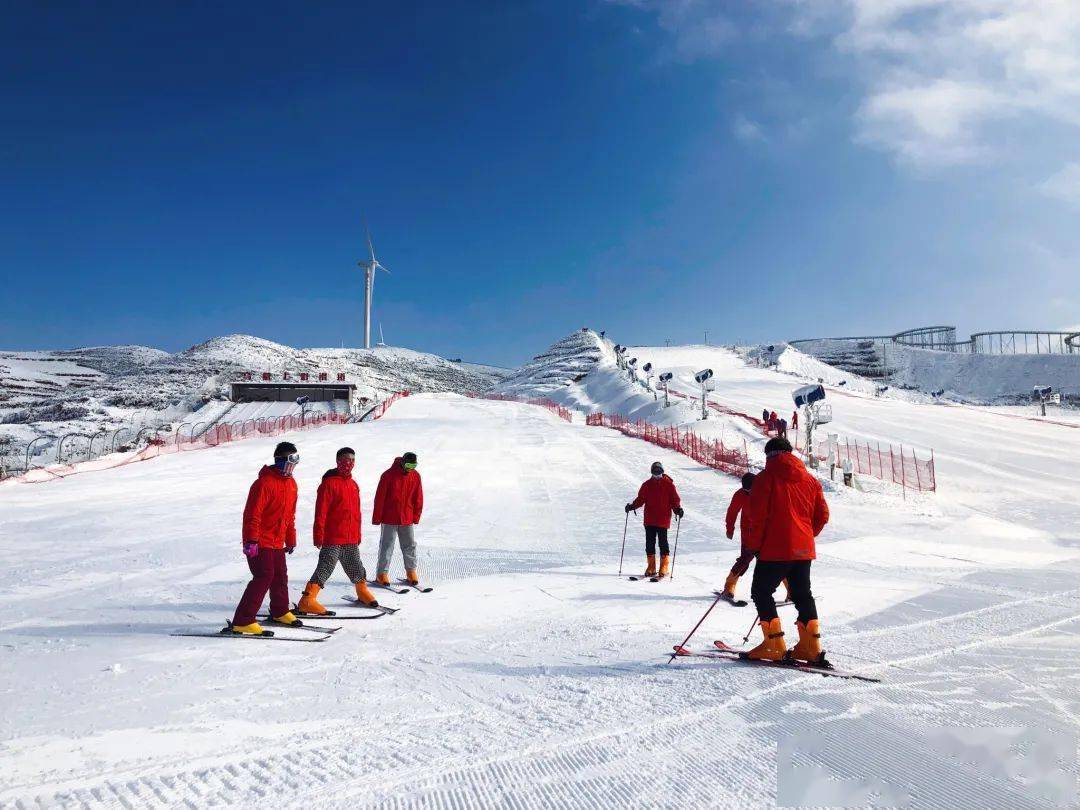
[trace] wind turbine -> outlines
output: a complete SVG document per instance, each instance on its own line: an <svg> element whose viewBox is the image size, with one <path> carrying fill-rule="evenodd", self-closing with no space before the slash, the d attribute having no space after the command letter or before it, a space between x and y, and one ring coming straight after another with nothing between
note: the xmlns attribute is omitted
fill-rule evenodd
<svg viewBox="0 0 1080 810"><path fill-rule="evenodd" d="M371 349L371 312L374 280L376 271L380 269L387 273L391 272L379 263L376 258L370 232L365 221L365 230L369 251L370 259L359 262L358 266L364 270L365 276L365 301L364 324L364 349Z"/></svg>

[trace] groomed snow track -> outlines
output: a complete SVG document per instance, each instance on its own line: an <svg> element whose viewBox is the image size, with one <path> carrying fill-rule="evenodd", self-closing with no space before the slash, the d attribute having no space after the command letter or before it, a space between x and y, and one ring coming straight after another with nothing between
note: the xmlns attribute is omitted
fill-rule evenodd
<svg viewBox="0 0 1080 810"><path fill-rule="evenodd" d="M777 746L802 729L820 743L794 760L800 775L825 775L829 789L866 797L865 804L952 808L1060 806L1062 785L1075 784L1080 636L1080 568L1075 551L1028 530L962 510L828 491L834 514L815 566L827 647L837 662L884 678L880 687L707 661L667 661L666 654L712 601L708 594L733 559L736 547L722 538L723 512L734 482L688 459L604 429L567 424L538 407L438 395L409 397L376 424L333 426L294 437L301 449L301 546L289 561L294 596L315 561L308 534L314 485L341 443L357 448L365 510L381 468L404 448L418 451L429 502L419 529L422 574L437 585L435 593L385 597L403 612L376 622L354 622L324 645L233 644L167 637L180 626L220 626L244 584L236 524L246 485L276 439L251 441L30 490L4 491L0 552L13 563L0 576L0 689L17 697L0 720L0 807L126 808L247 806L390 807L773 807L777 801ZM623 520L622 509L655 457L675 476L687 506L673 581L654 585L615 578ZM1045 764L1052 776L1000 767L949 746L948 729L977 727L991 734L1014 725L1048 731L1065 740L1065 755ZM741 639L753 613L720 607L693 642ZM631 522L627 569L641 564L640 528ZM349 587L339 573L323 593L328 606ZM365 526L364 561L373 562L372 532ZM785 776L780 792L799 788Z"/></svg>

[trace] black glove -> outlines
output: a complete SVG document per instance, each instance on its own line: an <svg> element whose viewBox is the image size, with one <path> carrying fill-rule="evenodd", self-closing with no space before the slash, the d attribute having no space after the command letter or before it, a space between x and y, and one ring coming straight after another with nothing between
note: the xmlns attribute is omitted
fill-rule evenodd
<svg viewBox="0 0 1080 810"><path fill-rule="evenodd" d="M286 547L286 553L290 555L293 553L295 549L295 545L291 546Z"/></svg>
<svg viewBox="0 0 1080 810"><path fill-rule="evenodd" d="M684 510L680 507L676 507L673 511L676 516L681 519L684 515Z"/></svg>
<svg viewBox="0 0 1080 810"><path fill-rule="evenodd" d="M627 514L634 510L632 504L628 503L627 505L626 503L624 510Z"/></svg>

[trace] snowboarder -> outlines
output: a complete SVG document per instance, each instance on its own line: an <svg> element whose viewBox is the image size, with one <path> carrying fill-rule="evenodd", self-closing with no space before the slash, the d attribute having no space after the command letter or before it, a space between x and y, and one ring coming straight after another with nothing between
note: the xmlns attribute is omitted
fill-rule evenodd
<svg viewBox="0 0 1080 810"><path fill-rule="evenodd" d="M670 556L667 536L673 513L681 519L684 514L679 495L672 479L665 474L662 464L657 460L651 465L650 478L641 485L634 501L626 504L625 511L628 513L644 505L644 513L643 520L646 538L647 566L644 577L666 577L670 571ZM659 572L656 566L656 546L659 542L661 558Z"/></svg>
<svg viewBox="0 0 1080 810"><path fill-rule="evenodd" d="M742 476L741 488L733 494L726 513L726 537L733 540L736 520L741 514L740 525L740 535L742 546L740 555L731 569L726 579L722 593L729 602L735 599L735 588L740 577L745 574L754 555L746 549L746 543L749 538L749 500L755 476L751 471Z"/></svg>
<svg viewBox="0 0 1080 810"><path fill-rule="evenodd" d="M798 612L797 626L799 642L790 655L798 661L823 662L818 617L810 583L811 562L815 557L815 538L828 522L829 512L820 483L793 454L791 443L777 436L765 444L766 466L754 481L749 503L750 539L745 544L758 558L754 573L751 593L765 640L747 654L750 659L781 660L788 654L773 594L783 579L787 579L791 598Z"/></svg>
<svg viewBox="0 0 1080 810"><path fill-rule="evenodd" d="M779 431L779 422L777 413L774 411L770 411L768 419L768 430L775 433Z"/></svg>
<svg viewBox="0 0 1080 810"><path fill-rule="evenodd" d="M786 419L780 418L778 424L778 435L781 437L786 439L788 424Z"/></svg>
<svg viewBox="0 0 1080 810"><path fill-rule="evenodd" d="M395 536L401 547L407 580L413 586L418 584L414 525L419 523L423 506L423 493L420 475L416 470L418 457L412 452L404 452L381 476L376 492L372 515L372 525L381 525L380 543L376 581L382 585L390 585L389 570L394 548Z"/></svg>
<svg viewBox="0 0 1080 810"><path fill-rule="evenodd" d="M344 446L336 452L336 467L325 472L317 492L313 530L313 540L315 547L320 549L318 563L305 588L297 607L301 613L324 615L328 611L316 598L339 563L354 585L358 601L368 607L377 607L378 603L369 590L366 581L366 571L358 553L361 540L361 509L359 488L352 475L355 464L355 450Z"/></svg>
<svg viewBox="0 0 1080 810"><path fill-rule="evenodd" d="M296 544L295 517L298 489L292 473L300 459L296 446L288 442L281 442L275 447L273 464L264 466L250 488L243 516L242 546L252 577L236 609L231 627L234 633L261 635L264 631L256 621L256 616L268 591L270 595L270 614L272 623L286 625L300 624L298 620L290 610L286 554L292 554Z"/></svg>

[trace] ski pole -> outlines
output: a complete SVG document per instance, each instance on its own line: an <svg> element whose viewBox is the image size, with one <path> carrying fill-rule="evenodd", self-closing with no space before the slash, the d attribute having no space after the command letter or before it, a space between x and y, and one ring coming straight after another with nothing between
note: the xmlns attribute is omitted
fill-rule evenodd
<svg viewBox="0 0 1080 810"><path fill-rule="evenodd" d="M677 546L680 527L681 529L681 517L677 517L677 524L676 533L673 546L673 550L671 564L671 570L669 575L669 579L673 579L674 565L677 552Z"/></svg>
<svg viewBox="0 0 1080 810"><path fill-rule="evenodd" d="M710 607L705 613L683 641L678 647L683 648L705 620L721 599L719 595ZM669 664L674 660L677 655L677 652L673 652L669 659Z"/></svg>
<svg viewBox="0 0 1080 810"><path fill-rule="evenodd" d="M622 541L622 548L620 554L619 576L622 576L623 563L627 530L628 526L629 512L626 512L626 519L624 523L624 531Z"/></svg>
<svg viewBox="0 0 1080 810"><path fill-rule="evenodd" d="M744 637L743 642L744 644L748 643L750 637L755 627L757 627L760 619L756 615L747 633Z"/></svg>

